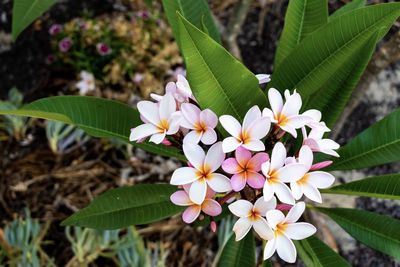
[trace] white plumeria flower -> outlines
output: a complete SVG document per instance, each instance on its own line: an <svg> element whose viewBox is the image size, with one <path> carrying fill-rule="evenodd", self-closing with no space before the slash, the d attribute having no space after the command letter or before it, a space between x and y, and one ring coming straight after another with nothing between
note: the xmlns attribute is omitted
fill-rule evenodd
<svg viewBox="0 0 400 267"><path fill-rule="evenodd" d="M80 74L81 79L76 85L76 86L79 90L79 94L81 95L85 95L89 92L95 90L95 79L93 74L87 71L81 71Z"/></svg>
<svg viewBox="0 0 400 267"><path fill-rule="evenodd" d="M243 121L243 126L232 116L228 115L224 115L219 118L220 122L223 127L231 136L223 140L223 149L224 153L232 152L241 146L251 151L261 151L265 150L265 145L260 139L264 138L268 133L270 129L270 119L262 116L261 112L258 106L253 106L246 114Z"/></svg>
<svg viewBox="0 0 400 267"><path fill-rule="evenodd" d="M269 82L270 80L271 82L270 75L268 74L259 74L255 75L259 82L259 84L264 84Z"/></svg>
<svg viewBox="0 0 400 267"><path fill-rule="evenodd" d="M326 138L322 138L325 132L317 129L311 129L311 130L308 135L306 131L303 127L302 129L303 137L303 145L305 145L309 147L313 152L319 152L333 156L338 157L340 157L338 153L334 150L340 149L340 145L334 141L330 139Z"/></svg>
<svg viewBox="0 0 400 267"><path fill-rule="evenodd" d="M186 134L183 143L188 143L186 142L197 144L201 140L203 144L210 145L217 141L217 135L214 129L218 123L218 117L209 109L201 110L195 105L188 103L183 103L181 106L181 113L182 115L181 126L192 131Z"/></svg>
<svg viewBox="0 0 400 267"><path fill-rule="evenodd" d="M285 183L293 182L298 180L304 176L308 170L306 165L299 163L292 163L284 166L286 158L286 150L284 146L280 141L273 148L270 160L262 164L262 171L266 179L263 189L263 194L266 201L272 199L275 192L277 197L281 202L294 205L295 201L291 191Z"/></svg>
<svg viewBox="0 0 400 267"><path fill-rule="evenodd" d="M271 122L274 123L284 131L289 133L296 138L297 134L296 130L302 127L308 123L311 119L310 117L303 115L299 115L302 104L301 96L295 91L291 96L288 90L285 91L285 95L286 101L283 105L283 100L281 95L277 89L271 88L268 92L268 97L271 108L264 108L263 112L263 116L270 118Z"/></svg>
<svg viewBox="0 0 400 267"><path fill-rule="evenodd" d="M195 102L197 102L193 95L192 91L188 82L184 76L178 73L177 78L177 82L169 82L166 86L166 90L165 88L166 93L168 93L172 94L175 99L178 103L188 103L190 98L191 99ZM161 100L162 96L160 95L154 94L150 94L150 95L154 100L159 101Z"/></svg>
<svg viewBox="0 0 400 267"><path fill-rule="evenodd" d="M326 132L330 132L331 130L326 126L325 122L321 121L322 115L320 111L315 109L311 109L306 111L301 115L303 115L308 117L312 119L305 125L313 129L317 129L315 130Z"/></svg>
<svg viewBox="0 0 400 267"><path fill-rule="evenodd" d="M251 229L253 227L256 232L262 239L267 240L273 238L273 233L265 218L264 217L267 211L275 209L277 204L275 197L268 201L265 201L263 196L256 201L254 205L250 202L246 200L238 200L234 202L228 206L229 210L236 216L239 217L238 221L234 224L233 229L236 236L235 240L238 241L244 238Z"/></svg>
<svg viewBox="0 0 400 267"><path fill-rule="evenodd" d="M225 155L222 151L222 142L217 142L210 148L206 154L200 146L196 144L187 143L183 144L183 151L189 162L193 167L183 167L174 171L170 183L173 185L182 185L191 184L189 191L189 196L191 201L199 205L204 202L206 195L208 185L213 191L220 193L221 192L227 192L232 190L230 180L224 175L214 172L219 169L225 158Z"/></svg>
<svg viewBox="0 0 400 267"><path fill-rule="evenodd" d="M267 243L264 250L264 260L269 259L276 250L281 259L289 263L294 263L296 260L297 252L292 240L301 240L309 237L316 233L316 229L313 225L303 222L296 223L301 216L305 209L305 202L299 202L291 208L286 216L279 210L271 210L266 213L266 217L269 225L274 232L274 237L270 240Z"/></svg>
<svg viewBox="0 0 400 267"><path fill-rule="evenodd" d="M167 93L160 101L159 104L148 101L140 101L137 106L140 113L144 120L145 124L140 125L136 127L131 130L130 141L136 141L141 140L151 135L150 141L159 144L165 139L166 135L172 135L178 132L181 117L180 113L176 111L176 102L171 94Z"/></svg>
<svg viewBox="0 0 400 267"><path fill-rule="evenodd" d="M290 183L291 189L294 197L297 201L302 197L303 193L309 199L322 204L322 198L320 193L318 189L328 188L333 184L335 179L334 176L329 173L321 171L315 171L309 172L312 166L313 160L313 154L311 150L308 146L302 146L299 153L298 162L303 164L307 166L307 173L300 179L296 181Z"/></svg>

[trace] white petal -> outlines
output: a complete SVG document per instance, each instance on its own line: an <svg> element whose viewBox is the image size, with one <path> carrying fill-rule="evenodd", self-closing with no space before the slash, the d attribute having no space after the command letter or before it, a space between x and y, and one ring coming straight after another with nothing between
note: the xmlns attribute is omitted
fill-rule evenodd
<svg viewBox="0 0 400 267"><path fill-rule="evenodd" d="M258 106L254 106L248 110L244 118L243 123L243 129L245 130L249 130L250 126L257 120L261 118L261 111Z"/></svg>
<svg viewBox="0 0 400 267"><path fill-rule="evenodd" d="M176 111L176 102L172 94L168 93L164 95L160 102L159 113L160 119L164 119L168 120L172 114Z"/></svg>
<svg viewBox="0 0 400 267"><path fill-rule="evenodd" d="M291 187L292 194L295 199L295 200L299 200L302 196L303 195L302 186L300 185L296 182L291 182L290 185L290 189Z"/></svg>
<svg viewBox="0 0 400 267"><path fill-rule="evenodd" d="M299 163L294 163L285 166L279 169L274 175L276 177L282 182L287 183L294 181L296 181L303 177L307 172L309 169L306 165Z"/></svg>
<svg viewBox="0 0 400 267"><path fill-rule="evenodd" d="M304 195L311 200L316 202L318 203L322 203L322 198L320 193L317 188L316 188L313 186L308 184L304 184L302 187Z"/></svg>
<svg viewBox="0 0 400 267"><path fill-rule="evenodd" d="M201 110L200 117L200 121L201 121L207 125L208 127L212 128L212 129L216 127L218 123L218 118L216 114L212 111L210 109L206 109L202 111Z"/></svg>
<svg viewBox="0 0 400 267"><path fill-rule="evenodd" d="M283 125L279 125L280 128L286 132L290 134L295 138L297 138L297 133L296 129L289 125L290 124L285 124Z"/></svg>
<svg viewBox="0 0 400 267"><path fill-rule="evenodd" d="M298 115L302 105L302 101L300 96L298 93L294 93L287 99L282 109L282 114L286 116L286 117L290 117L294 115Z"/></svg>
<svg viewBox="0 0 400 267"><path fill-rule="evenodd" d="M148 141L151 142L152 142L156 144L160 144L165 138L166 137L166 133L165 132L163 133L157 133L151 136L150 140Z"/></svg>
<svg viewBox="0 0 400 267"><path fill-rule="evenodd" d="M200 134L196 131L190 131L190 132L186 134L183 140L183 143L186 144L186 143L193 144L198 144L201 138L202 138L202 134Z"/></svg>
<svg viewBox="0 0 400 267"><path fill-rule="evenodd" d="M269 201L265 201L265 199L266 198L262 197L258 199L257 200L254 205L254 209L263 216L265 216L268 210L271 210L276 208L277 202L275 197L272 197Z"/></svg>
<svg viewBox="0 0 400 267"><path fill-rule="evenodd" d="M283 260L289 263L294 263L296 260L297 254L296 249L293 243L289 238L284 235L278 235L276 238L276 249L279 257Z"/></svg>
<svg viewBox="0 0 400 267"><path fill-rule="evenodd" d="M340 145L334 141L330 139L323 139L318 141L318 145L320 146L321 150L324 149L336 149L340 148Z"/></svg>
<svg viewBox="0 0 400 267"><path fill-rule="evenodd" d="M240 217L248 217L253 208L253 204L250 202L246 200L241 199L234 202L228 206L229 209L235 216Z"/></svg>
<svg viewBox="0 0 400 267"><path fill-rule="evenodd" d="M285 218L284 214L279 210L271 210L266 213L266 217L269 225L270 225L272 229L276 229L276 225L283 222Z"/></svg>
<svg viewBox="0 0 400 267"><path fill-rule="evenodd" d="M270 75L268 74L259 74L255 75L259 82L259 84L261 84L268 83L271 79L270 80Z"/></svg>
<svg viewBox="0 0 400 267"><path fill-rule="evenodd" d="M267 179L265 183L264 182L263 192L263 196L265 201L270 201L273 197L275 192L274 190L274 186L271 185L268 181Z"/></svg>
<svg viewBox="0 0 400 267"><path fill-rule="evenodd" d="M162 96L154 93L151 93L150 96L151 98L158 102L159 101L162 99ZM158 113L157 114L158 116Z"/></svg>
<svg viewBox="0 0 400 267"><path fill-rule="evenodd" d="M306 111L301 115L304 115L310 117L316 122L320 122L322 117L322 113L318 110L314 109L311 109Z"/></svg>
<svg viewBox="0 0 400 267"><path fill-rule="evenodd" d="M273 238L274 236L274 234L272 230L265 219L261 217L259 219L253 222L253 227L254 229L261 238L265 240L269 240Z"/></svg>
<svg viewBox="0 0 400 267"><path fill-rule="evenodd" d="M269 177L270 169L270 161L265 161L267 162L264 162L261 166L262 174L263 172L264 176Z"/></svg>
<svg viewBox="0 0 400 267"><path fill-rule="evenodd" d="M317 188L327 188L331 186L334 182L335 181L335 177L331 174L326 172L320 171L316 171L308 173L308 183L312 185Z"/></svg>
<svg viewBox="0 0 400 267"><path fill-rule="evenodd" d="M302 146L299 153L299 163L305 164L309 170L311 168L313 161L313 153L309 146Z"/></svg>
<svg viewBox="0 0 400 267"><path fill-rule="evenodd" d="M213 145L210 148L207 153L204 161L204 165L206 169L209 168L211 173L217 170L222 164L225 158L225 154L222 150L222 142L218 142Z"/></svg>
<svg viewBox="0 0 400 267"><path fill-rule="evenodd" d="M294 198L292 194L292 193L287 185L282 183L276 183L272 186L274 186L275 193L277 197L280 201L284 203L293 205L295 202Z"/></svg>
<svg viewBox="0 0 400 267"><path fill-rule="evenodd" d="M276 249L276 239L274 238L270 240L269 240L266 245L264 249L264 253L263 258L265 260L269 259L274 253Z"/></svg>
<svg viewBox="0 0 400 267"><path fill-rule="evenodd" d="M266 117L262 117L262 118L256 120L251 124L249 128L244 128L247 129L252 139L261 139L265 137L268 133L270 129L271 122L269 118Z"/></svg>
<svg viewBox="0 0 400 267"><path fill-rule="evenodd" d="M295 115L297 116L292 116L287 118L287 120L285 124L287 126L289 126L295 129L298 129L305 126L305 125L311 121L311 118L306 116L300 115Z"/></svg>
<svg viewBox="0 0 400 267"><path fill-rule="evenodd" d="M210 175L210 176L207 180L207 184L208 184L210 188L216 192L227 192L232 190L230 179L225 176L221 174L215 173L214 173Z"/></svg>
<svg viewBox="0 0 400 267"><path fill-rule="evenodd" d="M271 164L270 169L271 171L275 171L279 169L284 165L286 157L286 149L282 143L281 142L277 142L279 143L276 143L272 151L271 158Z"/></svg>
<svg viewBox="0 0 400 267"><path fill-rule="evenodd" d="M186 157L191 164L198 170L202 170L205 158L205 153L204 151L199 145L190 143L184 143L183 146L183 150Z"/></svg>
<svg viewBox="0 0 400 267"><path fill-rule="evenodd" d="M320 152L322 153L336 157L340 157L340 155L335 151L331 149L321 149Z"/></svg>
<svg viewBox="0 0 400 267"><path fill-rule="evenodd" d="M208 145L214 144L217 140L217 135L214 129L211 128L207 128L207 129L203 134L201 138L202 143Z"/></svg>
<svg viewBox="0 0 400 267"><path fill-rule="evenodd" d="M285 230L285 235L291 239L296 240L301 240L309 237L316 233L316 228L312 225L308 223L304 223L303 222L299 223L287 224Z"/></svg>
<svg viewBox="0 0 400 267"><path fill-rule="evenodd" d="M191 167L183 167L176 169L172 175L170 182L173 185L182 185L191 183L197 180L198 178L196 172L197 172L196 169L195 169Z"/></svg>
<svg viewBox="0 0 400 267"><path fill-rule="evenodd" d="M156 133L158 133L158 128L155 126L151 124L143 124L141 125L140 125L131 130L131 132L129 140L132 141L136 141L147 137Z"/></svg>
<svg viewBox="0 0 400 267"><path fill-rule="evenodd" d="M308 137L316 140L320 140L323 137L324 133L323 131L315 130L317 129L312 129L309 134Z"/></svg>
<svg viewBox="0 0 400 267"><path fill-rule="evenodd" d="M272 111L273 111L274 115L280 114L282 110L283 106L283 100L281 95L278 90L274 89L275 88L270 88L268 92L268 97Z"/></svg>
<svg viewBox="0 0 400 267"><path fill-rule="evenodd" d="M232 116L228 115L224 115L219 118L220 122L223 127L228 133L234 137L239 138L242 129L240 123Z"/></svg>
<svg viewBox="0 0 400 267"><path fill-rule="evenodd" d="M233 232L234 230L236 236L235 240L238 241L244 238L246 235L250 230L252 226L252 224L248 217L244 217L244 218L237 219L239 220L234 224L233 228Z"/></svg>
<svg viewBox="0 0 400 267"><path fill-rule="evenodd" d="M269 118L272 121L270 122L277 123L277 120L275 120L273 112L268 108L264 108L263 113L262 111L262 116L265 117Z"/></svg>
<svg viewBox="0 0 400 267"><path fill-rule="evenodd" d="M137 107L141 115L148 121L155 125L157 125L158 124L160 120L159 113L159 108L157 104L149 101L140 101L139 103L138 101Z"/></svg>
<svg viewBox="0 0 400 267"><path fill-rule="evenodd" d="M305 203L303 202L298 202L291 208L286 216L285 221L285 223L294 223L300 218L303 213L305 209Z"/></svg>
<svg viewBox="0 0 400 267"><path fill-rule="evenodd" d="M193 202L199 205L202 204L205 198L207 190L207 184L204 179L200 179L195 181L194 181L191 186L189 192L189 196L192 202Z"/></svg>
<svg viewBox="0 0 400 267"><path fill-rule="evenodd" d="M248 143L241 145L248 150L257 152L258 151L263 151L265 150L265 146L263 142L259 140L252 140L248 142L246 142Z"/></svg>
<svg viewBox="0 0 400 267"><path fill-rule="evenodd" d="M180 127L181 118L181 114L178 110L177 112L174 112L170 117L169 122L168 120L169 126L167 132L168 135L172 135L178 132Z"/></svg>
<svg viewBox="0 0 400 267"><path fill-rule="evenodd" d="M200 114L201 110L196 106L192 104L188 103L183 103L180 108L181 110L182 115L186 121L191 123L193 125L198 122L199 122L200 118Z"/></svg>
<svg viewBox="0 0 400 267"><path fill-rule="evenodd" d="M235 137L229 137L224 139L222 144L223 150L224 153L228 153L233 151L237 149L241 144Z"/></svg>

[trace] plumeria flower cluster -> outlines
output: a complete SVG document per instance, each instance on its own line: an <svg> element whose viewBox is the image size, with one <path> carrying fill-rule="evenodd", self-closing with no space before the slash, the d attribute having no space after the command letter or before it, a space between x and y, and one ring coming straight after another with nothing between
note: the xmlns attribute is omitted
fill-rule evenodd
<svg viewBox="0 0 400 267"><path fill-rule="evenodd" d="M170 183L177 186L177 191L169 197L174 204L186 207L182 215L183 221L189 224L209 217L212 230L216 230L216 217L222 213L223 206L227 205L230 212L238 218L233 228L237 242L243 239L249 231L254 230L260 238L266 241L263 259L268 259L276 252L281 259L291 263L296 261L296 250L292 240L300 240L315 234L316 228L307 222L299 222L306 206L304 200L322 203L322 198L319 189L330 187L336 179L330 174L321 170L330 165L332 161L315 162L313 153L323 153L334 156L339 156L335 150L339 148L338 144L332 140L324 138L324 133L331 131L321 119L322 115L318 110L308 110L301 113L302 101L299 93L286 90L283 95L274 88L268 89L269 108L251 107L241 121L230 115L219 116L209 109L201 109L186 78L179 74L176 82L167 83L165 95L150 95L154 101L140 101L137 106L143 123L131 130L130 140L137 142L148 140L156 144L176 147L182 150L187 160L187 166L176 169L172 175ZM261 74L255 76L261 84L269 81L269 75Z"/></svg>

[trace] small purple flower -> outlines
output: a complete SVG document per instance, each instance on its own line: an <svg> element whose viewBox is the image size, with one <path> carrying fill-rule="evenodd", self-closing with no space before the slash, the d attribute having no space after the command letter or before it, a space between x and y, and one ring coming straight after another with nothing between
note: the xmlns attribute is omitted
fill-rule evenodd
<svg viewBox="0 0 400 267"><path fill-rule="evenodd" d="M102 43L98 43L96 46L98 52L101 56L105 56L110 54L112 53L112 49L106 44L101 42Z"/></svg>
<svg viewBox="0 0 400 267"><path fill-rule="evenodd" d="M140 73L135 73L134 78L133 76L133 81L137 84L138 84L144 79L144 75Z"/></svg>
<svg viewBox="0 0 400 267"><path fill-rule="evenodd" d="M59 43L58 46L59 46L59 50L62 52L66 52L70 49L73 44L72 39L68 37L63 38Z"/></svg>
<svg viewBox="0 0 400 267"><path fill-rule="evenodd" d="M49 34L52 36L54 36L58 34L62 31L63 27L61 24L55 24L51 25L51 26L49 30Z"/></svg>
<svg viewBox="0 0 400 267"><path fill-rule="evenodd" d="M48 65L52 65L50 64L54 63L55 59L56 59L54 55L53 54L49 54L49 56L48 54L45 60L45 63Z"/></svg>
<svg viewBox="0 0 400 267"><path fill-rule="evenodd" d="M137 17L144 18L142 19L146 19L150 18L150 15L148 11L146 10L141 10L143 11L139 11L136 13Z"/></svg>

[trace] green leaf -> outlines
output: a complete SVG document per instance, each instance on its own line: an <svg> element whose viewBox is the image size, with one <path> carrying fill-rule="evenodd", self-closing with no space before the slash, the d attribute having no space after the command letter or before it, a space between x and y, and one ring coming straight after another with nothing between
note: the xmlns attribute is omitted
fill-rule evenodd
<svg viewBox="0 0 400 267"><path fill-rule="evenodd" d="M224 246L217 265L219 267L227 267L225 266L234 267L252 267L256 266L255 238L251 230L243 239L239 241L235 241L235 236L233 232L231 236Z"/></svg>
<svg viewBox="0 0 400 267"><path fill-rule="evenodd" d="M349 57L360 51L364 46L366 40L370 39L378 31L380 31L380 39L400 14L400 3L388 3L386 4L380 4L354 10L343 15L333 19L307 36L283 61L277 68L274 73L270 86L278 89L282 91L286 89L292 90L296 88L303 97L307 97L329 85L328 83L332 78L332 73L343 76L348 76L348 73L342 73L338 71L345 67ZM335 77L341 80L342 77ZM382 27L386 31L381 31Z"/></svg>
<svg viewBox="0 0 400 267"><path fill-rule="evenodd" d="M0 110L0 115L13 115L33 117L64 122L67 124L72 124L82 129L89 134L96 137L111 137L120 139L128 143L129 141L130 129L142 123L138 111L122 103L118 102L94 97L72 96L57 96L55 97L43 98L16 110ZM185 161L185 157L175 148L147 143L130 143L133 145L150 152L165 156L175 157L181 160Z"/></svg>
<svg viewBox="0 0 400 267"><path fill-rule="evenodd" d="M395 199L400 200L400 174L390 174L388 175L379 176L375 177L371 177L364 179L332 187L332 188L321 190L322 193L335 194L355 195L360 196L380 198L389 199Z"/></svg>
<svg viewBox="0 0 400 267"><path fill-rule="evenodd" d="M327 0L290 0L285 17L285 23L278 45L274 65L276 69L280 64L301 41L308 35L324 24L328 22L328 7Z"/></svg>
<svg viewBox="0 0 400 267"><path fill-rule="evenodd" d="M358 50L343 61L343 67L331 74L331 78L327 79L322 90L320 90L311 96L307 104L307 108L319 109L323 115L323 120L329 127L333 127L346 105L354 89L358 83L368 64L375 50L376 44L380 35L380 31L378 31L363 42Z"/></svg>
<svg viewBox="0 0 400 267"><path fill-rule="evenodd" d="M170 195L176 191L176 187L168 184L143 184L133 186L114 189L108 191L94 199L90 205L74 214L62 222L64 226L68 225L79 226L97 229L105 229L109 230L121 228L132 225L137 225L146 224L167 218L180 212L184 208L174 205L170 200Z"/></svg>
<svg viewBox="0 0 400 267"><path fill-rule="evenodd" d="M331 15L329 16L329 20L330 20L338 16L340 16L346 13L365 6L366 2L365 0L353 0L337 10Z"/></svg>
<svg viewBox="0 0 400 267"><path fill-rule="evenodd" d="M338 254L323 242L315 236L311 236L310 238L304 239L300 241L295 241L296 248L302 260L307 267L351 267L351 265Z"/></svg>
<svg viewBox="0 0 400 267"><path fill-rule="evenodd" d="M213 40L194 26L180 15L180 30L181 46L186 64L188 79L194 94L200 105L203 109L208 108L212 110L219 116L226 114L232 115L240 121L251 106L257 105L261 108L265 106L267 102L266 97L260 88L256 77L250 71L219 44Z"/></svg>
<svg viewBox="0 0 400 267"><path fill-rule="evenodd" d="M14 41L22 31L31 24L34 20L40 16L52 6L57 0L14 0L13 2L12 33Z"/></svg>
<svg viewBox="0 0 400 267"><path fill-rule="evenodd" d="M203 30L203 26L206 28L205 33L206 33L217 42L221 44L221 39L220 34L217 28L211 11L206 0L163 0L162 3L170 25L173 31L176 41L180 45L179 20L177 13L178 11L186 19L198 28Z"/></svg>
<svg viewBox="0 0 400 267"><path fill-rule="evenodd" d="M334 208L315 208L319 211L329 216L347 232L356 239L368 246L372 248L394 257L400 260L400 221L387 216L381 215L371 212L356 209Z"/></svg>
<svg viewBox="0 0 400 267"><path fill-rule="evenodd" d="M400 109L398 109L393 112L364 131L338 150L340 157L333 159L334 163L327 170L344 170L365 168L388 163L400 160Z"/></svg>

